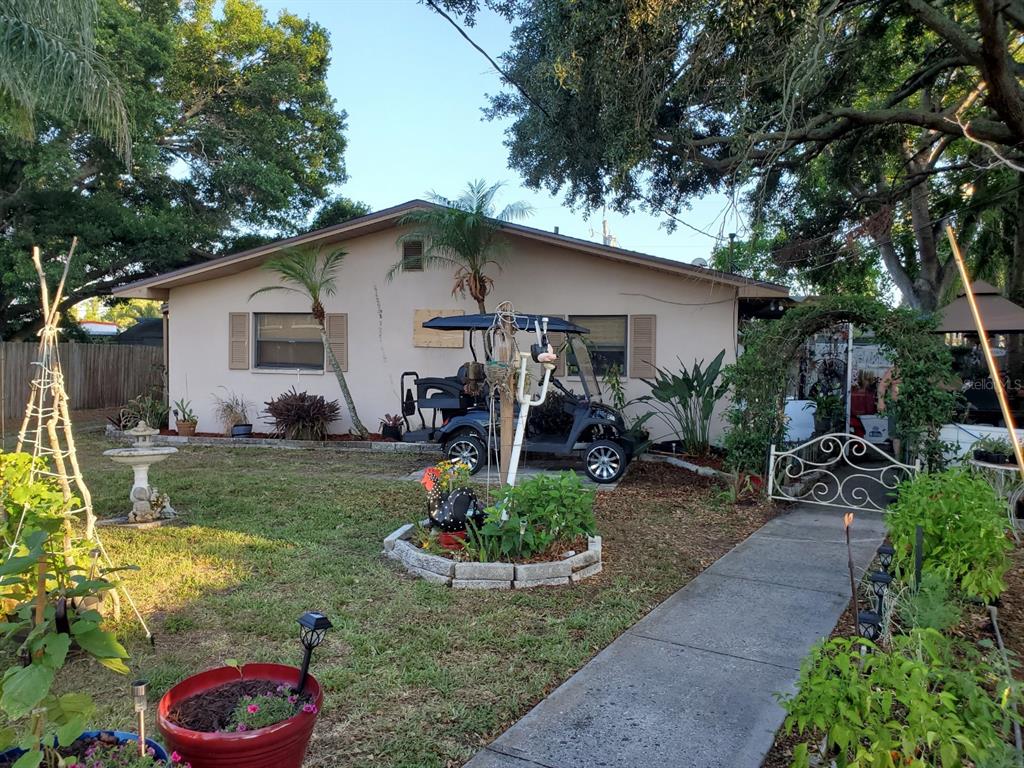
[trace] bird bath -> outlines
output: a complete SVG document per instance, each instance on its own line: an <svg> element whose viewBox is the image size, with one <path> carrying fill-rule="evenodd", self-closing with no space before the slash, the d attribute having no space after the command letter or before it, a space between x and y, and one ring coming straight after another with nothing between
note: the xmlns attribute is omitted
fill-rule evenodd
<svg viewBox="0 0 1024 768"><path fill-rule="evenodd" d="M140 421L136 427L125 432L136 440L132 447L105 450L103 454L116 463L129 465L135 474L129 497L133 507L126 517L116 518L110 523L160 523L174 518L175 512L171 506L168 497L149 485L148 473L150 465L157 463L178 452L177 448L154 445L151 437L160 432L148 426L145 421Z"/></svg>

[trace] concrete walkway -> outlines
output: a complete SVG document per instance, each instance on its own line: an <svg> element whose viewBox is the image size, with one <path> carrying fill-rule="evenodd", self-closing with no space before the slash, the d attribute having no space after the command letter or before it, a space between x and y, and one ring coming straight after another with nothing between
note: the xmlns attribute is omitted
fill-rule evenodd
<svg viewBox="0 0 1024 768"><path fill-rule="evenodd" d="M814 642L830 633L849 601L849 580L841 511L805 506L771 521L633 626L467 764L467 768L758 768L785 716L774 694L793 691L800 663ZM854 558L858 570L868 567L885 533L881 514L860 512L854 524Z"/></svg>

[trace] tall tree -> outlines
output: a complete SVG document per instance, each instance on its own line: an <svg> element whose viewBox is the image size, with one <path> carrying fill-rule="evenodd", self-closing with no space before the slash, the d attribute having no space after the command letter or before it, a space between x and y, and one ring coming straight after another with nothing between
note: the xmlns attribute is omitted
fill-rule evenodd
<svg viewBox="0 0 1024 768"><path fill-rule="evenodd" d="M250 299L262 293L274 291L284 291L298 294L310 300L311 312L319 327L325 355L336 377L355 429L363 439L369 434L359 417L343 371L331 347L327 333L326 312L323 303L324 298L335 295L337 288L337 273L347 252L339 249L320 257L317 252L308 250L292 250L266 262L264 266L279 277L281 284L262 288L252 293Z"/></svg>
<svg viewBox="0 0 1024 768"><path fill-rule="evenodd" d="M80 120L111 145L125 162L131 164L131 137L121 84L95 46L94 30L97 7L96 0L0 0L0 129L30 143L38 137L37 114L46 113L67 120Z"/></svg>
<svg viewBox="0 0 1024 768"><path fill-rule="evenodd" d="M834 194L827 223L838 240L853 237L878 253L908 304L932 310L954 277L938 229L942 216L971 204L955 185L956 174L976 177L1020 163L1024 145L1024 64L1020 59L1024 7L1019 0L851 0L829 3L770 0L685 3L680 0L485 0L516 23L512 47L498 64L511 87L491 99L491 117L513 120L508 132L511 165L533 186L565 191L570 202L594 208L609 201L624 211L637 204L677 217L692 198L717 190L753 190L749 203L755 217L781 202L794 208L825 183ZM436 11L461 14L468 24L482 3L478 0L426 0ZM808 233L822 242L826 231Z"/></svg>
<svg viewBox="0 0 1024 768"><path fill-rule="evenodd" d="M428 197L435 206L409 212L398 221L399 226L411 228L399 238L400 242L423 242L422 262L416 267L454 270L454 284L452 295L469 296L476 302L480 313L486 313L485 299L494 287L494 279L486 273L490 266L500 270L505 256L505 242L501 235L501 223L526 218L533 210L524 202L511 203L496 211L494 199L503 184L488 185L483 179L469 183L461 196L451 200L432 192ZM391 267L387 274L388 281L411 266L403 259Z"/></svg>
<svg viewBox="0 0 1024 768"><path fill-rule="evenodd" d="M25 253L33 243L52 250L79 234L79 255L69 276L68 304L105 293L128 282L216 256L242 232L288 235L305 228L309 213L344 179L344 112L337 109L325 83L330 48L326 31L316 24L285 12L270 20L254 0L99 0L95 45L123 85L134 147L130 168L90 127L40 106L37 117L39 139L30 145L6 133L0 135L0 338L29 338L39 320L33 300L34 276Z"/></svg>

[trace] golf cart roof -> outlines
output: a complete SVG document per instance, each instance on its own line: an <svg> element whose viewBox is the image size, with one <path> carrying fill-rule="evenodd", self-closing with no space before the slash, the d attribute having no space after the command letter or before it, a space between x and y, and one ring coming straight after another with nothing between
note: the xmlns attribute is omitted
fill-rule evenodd
<svg viewBox="0 0 1024 768"><path fill-rule="evenodd" d="M433 318L424 322L422 327L437 330L455 331L460 330L486 330L491 328L495 321L495 315L491 313L485 314L473 314L454 316L441 316ZM548 317L548 331L553 332L575 334L588 334L590 330L558 317ZM518 314L515 317L518 331L533 331L535 322L542 319L542 315Z"/></svg>

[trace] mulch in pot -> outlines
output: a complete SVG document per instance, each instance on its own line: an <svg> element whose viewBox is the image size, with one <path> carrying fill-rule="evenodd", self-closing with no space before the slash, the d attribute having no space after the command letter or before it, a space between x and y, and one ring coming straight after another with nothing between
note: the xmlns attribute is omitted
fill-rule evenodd
<svg viewBox="0 0 1024 768"><path fill-rule="evenodd" d="M267 680L238 680L208 690L185 699L168 712L168 718L172 723L189 730L200 732L217 732L233 729L232 715L240 700L248 696L260 696L267 693L274 694L281 683ZM312 700L308 694L304 694L299 701L299 706Z"/></svg>

